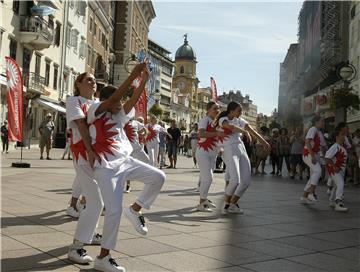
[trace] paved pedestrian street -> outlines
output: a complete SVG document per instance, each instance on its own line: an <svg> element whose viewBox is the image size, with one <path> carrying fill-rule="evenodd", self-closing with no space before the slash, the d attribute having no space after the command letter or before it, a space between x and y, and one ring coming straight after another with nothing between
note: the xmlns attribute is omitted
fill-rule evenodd
<svg viewBox="0 0 360 272"><path fill-rule="evenodd" d="M262 271L360 271L360 187L345 187L345 203L351 210L347 213L337 213L331 210L328 205L325 185L317 189L320 201L316 206L303 206L299 200L305 181L291 180L285 177L259 176L253 177L251 186L244 196L240 203L245 212L243 216L236 215L222 216L219 211L222 200L224 187L223 174L215 174L215 181L211 188L210 197L218 206L215 213L202 213L194 211L199 195L194 191L198 178L198 170L192 168L192 160L181 156L177 169L166 169L167 179L160 195L150 211L144 212L149 224L149 235L145 238L136 233L125 216L122 217L116 250L112 252L112 256L129 271L237 271L241 272ZM92 271L92 265L76 265L67 260L67 249L72 240L77 221L65 216L65 210L71 195L71 187L74 176L72 161L60 160L62 150L56 148L51 151L52 161L40 160L38 149L24 150L24 161L31 163L31 169L16 169L10 167L11 163L17 161L20 154L18 150L2 156L1 212L1 244L2 248L1 261L2 271ZM134 180L132 193L125 195L124 206L131 203L143 185ZM99 246L85 246L93 258L99 253ZM102 215L98 229L101 234L104 217Z"/></svg>

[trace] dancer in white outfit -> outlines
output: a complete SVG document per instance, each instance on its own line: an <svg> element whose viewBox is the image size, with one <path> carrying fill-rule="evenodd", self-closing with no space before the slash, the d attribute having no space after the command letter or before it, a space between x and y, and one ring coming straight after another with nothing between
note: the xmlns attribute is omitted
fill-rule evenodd
<svg viewBox="0 0 360 272"><path fill-rule="evenodd" d="M99 154L100 160L95 162L95 176L99 182L99 186L105 203L106 209L100 255L96 258L94 268L100 271L112 272L125 271L125 269L117 264L110 256L110 250L115 248L116 244L122 209L122 202L124 183L127 179L133 179L141 181L146 185L135 202L130 207L125 209L125 214L133 225L137 232L143 235L147 235L148 229L140 210L143 208L148 209L157 197L165 180L165 174L156 168L131 157L132 147L124 131L124 126L129 121L127 113L133 108L145 87L149 74L146 64L138 64L128 79L133 79L138 78L137 73L141 72L141 85L135 89L133 95L123 105L120 99L125 93L129 83L127 79L118 90L112 86L108 86L102 89L100 93L101 102L93 104L89 109L88 120L93 149Z"/></svg>
<svg viewBox="0 0 360 272"><path fill-rule="evenodd" d="M226 135L218 140L223 143L224 150L224 158L229 177L229 183L226 187L225 194L225 202L222 211L223 214L232 213L243 213L238 204L238 201L247 189L250 184L251 178L251 168L249 159L244 145L241 139L241 133L250 138L249 133L260 141L268 153L270 150L270 146L261 135L254 130L245 120L240 117L242 110L241 105L233 101L228 104L227 110L221 113L218 117L219 126L221 127Z"/></svg>
<svg viewBox="0 0 360 272"><path fill-rule="evenodd" d="M196 210L200 211L204 211L211 212L211 208L215 208L215 205L207 198L210 187L213 180L213 171L215 167L217 152L217 137L226 135L221 132L216 130L216 125L214 121L216 117L219 113L219 105L214 102L209 102L206 107L207 111L207 115L199 121L199 136L198 147L196 153L197 161L199 165L200 174L199 177L199 182L200 186L199 190L200 194L200 200Z"/></svg>
<svg viewBox="0 0 360 272"><path fill-rule="evenodd" d="M72 131L71 148L76 175L74 183L76 187L80 187L77 191L80 195L80 191L86 197L87 201L86 207L81 213L75 232L73 244L69 247L68 258L78 263L88 263L93 259L85 251L82 245L91 243L96 244L100 244L101 240L101 235L94 233L98 223L99 217L103 208L103 203L98 185L94 178L92 167L95 161L99 158L93 151L86 119L88 108L94 103L93 96L96 90L96 82L93 74L83 73L78 76L75 82L75 88L74 95L68 98L66 104L66 112L67 122Z"/></svg>
<svg viewBox="0 0 360 272"><path fill-rule="evenodd" d="M309 166L310 170L310 178L305 187L303 195L300 200L305 204L313 204L318 201L314 194L317 185L321 176L322 171L320 163L320 151L322 146L325 146L325 141L321 131L319 130L324 127L324 123L323 119L319 116L315 116L312 121L313 126L309 130L305 138L305 144L303 154L303 160L305 164Z"/></svg>
<svg viewBox="0 0 360 272"><path fill-rule="evenodd" d="M145 152L143 148L143 145L140 144L140 137L142 137L146 135L146 131L145 127L142 123L135 119L131 119L128 123L127 122L124 128L126 135L128 138L132 146L133 150L130 156L141 161L148 164L149 162L149 158L147 154ZM130 187L130 180L128 180L126 186L125 192L129 194L131 190Z"/></svg>
<svg viewBox="0 0 360 272"><path fill-rule="evenodd" d="M349 210L344 205L342 201L343 197L344 189L344 181L346 165L347 157L347 152L345 146L345 134L342 133L341 130L336 130L336 143L332 145L325 155L325 158L327 166L328 173L331 178L335 184L331 191L329 201L330 201L329 206L334 208L335 211L343 212L347 212Z"/></svg>
<svg viewBox="0 0 360 272"><path fill-rule="evenodd" d="M150 121L150 122L146 127L148 131L148 134L146 138L146 145L150 162L150 165L155 166L156 166L159 152L159 141L160 143L159 134L160 132L166 134L171 140L171 135L167 132L165 128L161 127L158 123L157 119L155 116L151 116Z"/></svg>

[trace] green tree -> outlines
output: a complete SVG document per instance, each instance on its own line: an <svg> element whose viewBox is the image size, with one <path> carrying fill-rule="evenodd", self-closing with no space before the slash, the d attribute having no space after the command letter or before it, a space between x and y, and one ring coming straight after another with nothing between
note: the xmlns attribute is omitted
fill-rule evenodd
<svg viewBox="0 0 360 272"><path fill-rule="evenodd" d="M161 118L162 114L163 114L163 110L159 104L157 103L156 103L150 108L149 113L159 118Z"/></svg>
<svg viewBox="0 0 360 272"><path fill-rule="evenodd" d="M343 109L344 121L345 123L347 120L347 111L348 109L353 110L359 110L360 108L360 100L358 95L353 92L353 88L345 85L343 88L339 89L335 89L331 91L330 104L331 108L334 110L339 109Z"/></svg>

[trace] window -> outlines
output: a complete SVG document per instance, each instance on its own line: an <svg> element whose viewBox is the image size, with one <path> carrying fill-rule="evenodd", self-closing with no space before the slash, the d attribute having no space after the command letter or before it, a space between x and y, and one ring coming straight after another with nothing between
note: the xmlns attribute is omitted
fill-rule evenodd
<svg viewBox="0 0 360 272"><path fill-rule="evenodd" d="M184 67L182 65L180 68L180 73L183 74L184 72Z"/></svg>
<svg viewBox="0 0 360 272"><path fill-rule="evenodd" d="M74 7L74 3L73 0L70 0L69 3L70 7L73 8Z"/></svg>
<svg viewBox="0 0 360 272"><path fill-rule="evenodd" d="M99 27L99 35L98 39L99 43L101 43L102 33Z"/></svg>
<svg viewBox="0 0 360 272"><path fill-rule="evenodd" d="M79 31L77 29L73 29L71 30L70 41L70 46L74 47L74 51L77 52L78 46L78 41Z"/></svg>
<svg viewBox="0 0 360 272"><path fill-rule="evenodd" d="M19 11L20 1L16 0L14 1L13 2L13 7L12 8L15 14L19 14Z"/></svg>
<svg viewBox="0 0 360 272"><path fill-rule="evenodd" d="M14 40L10 39L10 57L15 60L16 60L17 46L17 42Z"/></svg>
<svg viewBox="0 0 360 272"><path fill-rule="evenodd" d="M88 46L87 53L87 63L90 67L91 65L92 51L90 46L89 48Z"/></svg>
<svg viewBox="0 0 360 272"><path fill-rule="evenodd" d="M355 5L351 8L350 15L351 19L354 19L356 12L356 6Z"/></svg>
<svg viewBox="0 0 360 272"><path fill-rule="evenodd" d="M49 86L50 76L50 64L47 60L45 70L45 86Z"/></svg>
<svg viewBox="0 0 360 272"><path fill-rule="evenodd" d="M54 74L53 89L56 90L57 90L58 74L58 66L56 65L54 65Z"/></svg>
<svg viewBox="0 0 360 272"><path fill-rule="evenodd" d="M35 67L35 73L36 75L40 75L41 61L41 56L36 54Z"/></svg>
<svg viewBox="0 0 360 272"><path fill-rule="evenodd" d="M61 29L61 25L60 22L57 21L56 24L55 35L54 39L54 43L58 48L60 45Z"/></svg>
<svg viewBox="0 0 360 272"><path fill-rule="evenodd" d="M69 23L68 23L66 31L66 42L67 46L71 46L71 31L72 25Z"/></svg>
<svg viewBox="0 0 360 272"><path fill-rule="evenodd" d="M95 38L96 38L97 30L97 26L95 22L94 24L94 29L93 33Z"/></svg>
<svg viewBox="0 0 360 272"><path fill-rule="evenodd" d="M170 88L171 87L171 83L168 81L161 79L161 83L167 87Z"/></svg>
<svg viewBox="0 0 360 272"><path fill-rule="evenodd" d="M102 43L103 47L106 47L106 37L104 33L102 35Z"/></svg>
<svg viewBox="0 0 360 272"><path fill-rule="evenodd" d="M168 74L166 75L171 75L172 71L172 68L168 66L164 65L162 68L163 73Z"/></svg>
<svg viewBox="0 0 360 272"><path fill-rule="evenodd" d="M85 37L82 36L81 39L79 51L79 55L81 58L85 58L86 54L86 48Z"/></svg>

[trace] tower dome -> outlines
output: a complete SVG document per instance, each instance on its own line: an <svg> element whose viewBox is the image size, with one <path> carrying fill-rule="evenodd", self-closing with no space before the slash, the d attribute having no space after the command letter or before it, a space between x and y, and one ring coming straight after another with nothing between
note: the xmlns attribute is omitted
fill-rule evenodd
<svg viewBox="0 0 360 272"><path fill-rule="evenodd" d="M191 60L195 61L196 60L196 56L195 52L192 47L188 44L187 35L186 33L184 36L184 44L177 49L175 56L175 60Z"/></svg>

